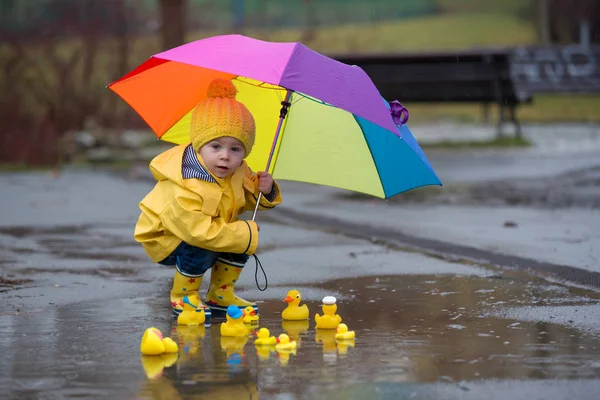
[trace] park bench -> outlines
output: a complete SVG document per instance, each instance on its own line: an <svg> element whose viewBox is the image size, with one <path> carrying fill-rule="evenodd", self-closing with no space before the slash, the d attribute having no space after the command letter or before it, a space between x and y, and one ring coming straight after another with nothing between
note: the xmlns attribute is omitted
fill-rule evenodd
<svg viewBox="0 0 600 400"><path fill-rule="evenodd" d="M516 109L520 104L530 103L536 93L580 92L600 93L600 47L572 46L534 47L417 53L387 54L358 54L331 56L350 65L358 65L366 71L380 91L383 97L389 100L397 99L403 102L450 102L483 103L487 121L490 104L497 104L500 112L497 127L499 136L503 135L503 125L507 122L513 123L517 137L521 135L521 126L517 118Z"/></svg>

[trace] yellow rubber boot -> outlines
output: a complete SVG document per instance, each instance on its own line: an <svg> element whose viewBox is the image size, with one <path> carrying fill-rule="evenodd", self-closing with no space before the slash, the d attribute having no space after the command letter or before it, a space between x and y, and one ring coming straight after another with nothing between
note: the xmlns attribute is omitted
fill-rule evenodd
<svg viewBox="0 0 600 400"><path fill-rule="evenodd" d="M185 295L190 296L196 296L198 299L198 307L205 307L205 315L208 319L211 315L210 310L202 301L199 295L198 290L202 282L203 275L191 275L183 272L176 268L176 269L173 281L173 286L170 295L171 306L174 314L179 315L183 310L183 298Z"/></svg>
<svg viewBox="0 0 600 400"><path fill-rule="evenodd" d="M228 305L235 305L242 309L251 306L258 312L258 308L256 304L243 299L235 295L234 287L243 268L234 265L228 264L219 259L212 268L210 286L206 298L206 305L215 311L226 312Z"/></svg>

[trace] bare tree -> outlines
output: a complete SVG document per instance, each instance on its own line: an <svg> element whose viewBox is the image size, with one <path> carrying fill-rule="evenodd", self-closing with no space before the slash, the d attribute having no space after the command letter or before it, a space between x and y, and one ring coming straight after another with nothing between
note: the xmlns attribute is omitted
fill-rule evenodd
<svg viewBox="0 0 600 400"><path fill-rule="evenodd" d="M548 0L537 0L534 4L536 8L536 22L539 40L541 44L548 45L551 43L550 30L549 8L549 4Z"/></svg>
<svg viewBox="0 0 600 400"><path fill-rule="evenodd" d="M56 164L61 159L60 139L67 131L81 129L89 117L100 120L114 117L110 104L117 102L117 98L109 95L105 87L111 78L123 73L127 67L128 44L125 0L112 0L108 5L91 0L70 1L53 0L46 3L54 10L54 19L43 19L31 22L21 30L8 30L0 25L0 35L4 39L0 45L0 70L6 71L4 78L0 77L0 120L4 123L0 132L0 162L17 162L27 164ZM118 53L107 47L113 46L107 26L107 21L115 21L122 31L117 42Z"/></svg>
<svg viewBox="0 0 600 400"><path fill-rule="evenodd" d="M305 11L305 26L302 33L300 41L307 43L314 39L316 35L316 29L318 25L318 19L316 14L315 5L312 0L303 0L303 3Z"/></svg>
<svg viewBox="0 0 600 400"><path fill-rule="evenodd" d="M600 1L596 0L548 0L549 6L550 33L552 41L558 43L573 43L579 40L580 25L583 20L588 21L591 31L591 42L600 43Z"/></svg>
<svg viewBox="0 0 600 400"><path fill-rule="evenodd" d="M185 40L185 20L186 0L160 0L161 29L162 43L164 49L172 48L183 44Z"/></svg>

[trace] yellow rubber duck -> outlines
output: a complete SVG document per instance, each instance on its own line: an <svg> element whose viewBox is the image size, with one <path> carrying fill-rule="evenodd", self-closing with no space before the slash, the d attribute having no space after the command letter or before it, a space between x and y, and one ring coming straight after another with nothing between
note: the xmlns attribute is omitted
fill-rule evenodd
<svg viewBox="0 0 600 400"><path fill-rule="evenodd" d="M183 308L181 313L177 316L177 321L179 325L202 325L206 321L206 317L204 307L198 307L199 302L198 297L193 295L189 297L187 295L182 298Z"/></svg>
<svg viewBox="0 0 600 400"><path fill-rule="evenodd" d="M335 339L338 340L345 340L354 339L355 337L355 332L353 331L349 331L347 325L343 323L340 323L336 329Z"/></svg>
<svg viewBox="0 0 600 400"><path fill-rule="evenodd" d="M248 335L248 329L243 322L244 312L234 305L230 305L227 309L226 316L226 322L221 323L220 330L221 336L229 337L240 336L244 336Z"/></svg>
<svg viewBox="0 0 600 400"><path fill-rule="evenodd" d="M277 343L275 346L276 350L280 351L281 350L295 350L297 346L297 342L295 341L291 341L288 335L281 333L277 339Z"/></svg>
<svg viewBox="0 0 600 400"><path fill-rule="evenodd" d="M289 337L285 334L281 334L278 338L279 344L275 345L275 349L277 353L277 357L281 365L287 365L289 361L291 355L296 355L296 341L290 341Z"/></svg>
<svg viewBox="0 0 600 400"><path fill-rule="evenodd" d="M150 327L144 333L140 345L140 352L144 355L160 355L164 353L178 353L178 345L170 338L164 338L160 330L154 327Z"/></svg>
<svg viewBox="0 0 600 400"><path fill-rule="evenodd" d="M280 334L276 341L279 342L275 346L279 360L281 365L285 365L289 362L290 354L296 355L296 349L297 341L290 341L290 340L287 334Z"/></svg>
<svg viewBox="0 0 600 400"><path fill-rule="evenodd" d="M164 349L165 347L165 353L178 353L178 344L169 337L167 337L163 339Z"/></svg>
<svg viewBox="0 0 600 400"><path fill-rule="evenodd" d="M339 324L341 323L342 319L339 315L336 314L337 308L336 302L336 298L332 296L327 296L322 299L323 306L322 304L323 315L315 314L316 328L323 329L336 329Z"/></svg>
<svg viewBox="0 0 600 400"><path fill-rule="evenodd" d="M244 313L243 322L246 324L258 324L259 319L259 315L257 315L256 311L252 306L248 306L244 309Z"/></svg>
<svg viewBox="0 0 600 400"><path fill-rule="evenodd" d="M288 305L283 311L281 315L283 320L290 320L294 321L301 320L305 320L309 318L309 310L306 304L300 305L302 298L301 293L296 290L290 290L287 294L284 300Z"/></svg>
<svg viewBox="0 0 600 400"><path fill-rule="evenodd" d="M257 333L256 332L257 338L255 341L255 345L272 345L276 344L277 340L274 336L270 336L270 331L266 328L262 327Z"/></svg>

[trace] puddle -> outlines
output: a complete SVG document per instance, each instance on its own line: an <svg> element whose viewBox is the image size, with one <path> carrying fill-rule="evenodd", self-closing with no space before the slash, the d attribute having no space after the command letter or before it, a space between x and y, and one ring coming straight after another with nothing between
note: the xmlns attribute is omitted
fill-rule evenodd
<svg viewBox="0 0 600 400"><path fill-rule="evenodd" d="M498 278L421 275L336 280L319 286L319 293L349 293L338 301L338 312L356 335L354 342L336 343L333 332L314 330L314 320L283 323L280 316L287 287L270 287L269 292L278 299L265 299L261 306L260 326L269 328L273 335L286 332L300 343L296 353L280 353L272 349L256 350L253 338L224 338L220 336L218 320L208 327L173 327L160 293L150 298L114 300L61 307L44 314L0 318L0 349L4 357L0 369L0 387L11 388L13 395L51 394L59 397L178 398L197 396L201 398L356 399L412 397L423 398L459 398L468 393L480 399L491 388L498 389L510 381L511 398L528 398L531 390L543 391L561 381L559 386L543 398L563 398L561 390L584 387L591 391L600 389L600 332L531 318L522 320L495 315L502 310L547 308L549 304L559 304L552 309L598 306L597 294L541 283ZM139 342L143 329L153 325L179 343L180 354L158 357L139 357ZM307 302L313 316L318 310L319 302Z"/></svg>

